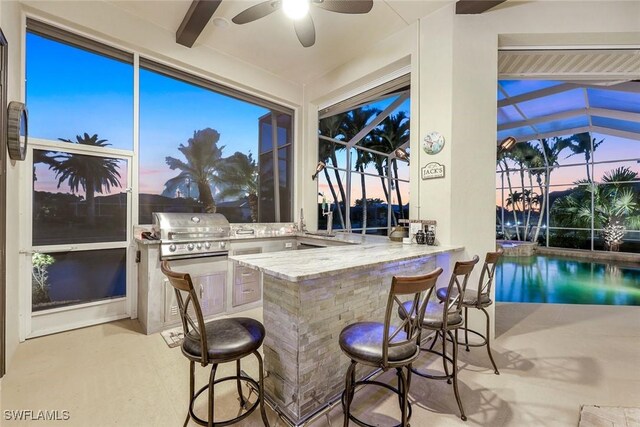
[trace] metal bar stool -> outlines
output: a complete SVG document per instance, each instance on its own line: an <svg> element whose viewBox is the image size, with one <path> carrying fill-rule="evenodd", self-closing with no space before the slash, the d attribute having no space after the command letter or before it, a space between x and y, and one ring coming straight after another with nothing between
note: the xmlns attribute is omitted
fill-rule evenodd
<svg viewBox="0 0 640 427"><path fill-rule="evenodd" d="M453 381L454 392L463 422L467 420L462 404L459 393L457 379L457 341L458 329L463 326L462 309L462 302L469 277L475 265L479 260L479 256L474 256L473 260L456 262L448 285L445 289L445 300L450 302L446 304L441 304L435 300L428 303L422 321L422 328L436 333L429 348L421 347L420 350L441 356L443 363L444 375L432 375L411 367L413 373L426 378L440 380L446 380L450 385ZM451 356L447 355L447 336L454 343ZM442 345L442 353L433 349L439 337L441 337ZM412 302L404 302L405 311L410 311ZM399 310L400 317L404 318L404 312ZM451 363L451 374L447 365Z"/></svg>
<svg viewBox="0 0 640 427"><path fill-rule="evenodd" d="M464 327L460 328L465 331L465 339L464 343L458 341L458 345L465 345L466 351L470 351L469 347L477 347L486 346L488 354L496 375L500 375L498 369L491 352L490 343L490 318L486 308L493 304L490 297L496 266L503 253L502 249L496 252L488 252L485 257L485 261L482 270L477 290L467 290L462 301L462 305L464 308ZM484 313L486 320L485 335L472 329L468 328L468 308L476 308ZM447 301L446 289L442 288L437 290L436 294L440 301ZM474 334L483 340L478 343L469 343L468 333Z"/></svg>
<svg viewBox="0 0 640 427"><path fill-rule="evenodd" d="M340 334L339 343L342 351L352 360L345 377L345 390L342 396L342 401L344 412L344 427L348 427L350 419L362 427L374 427L352 416L350 410L357 385L373 385L383 387L397 394L402 415L402 421L395 427L407 427L411 413L411 407L408 401L408 393L410 386L411 365L421 353L418 344L421 333L420 320L424 314L426 306L442 269L439 268L426 275L411 277L393 277L387 303L384 323L372 322L359 322L345 327ZM378 381L368 380L356 381L355 370L357 363L379 368L385 371L393 367L397 370L398 388ZM396 304L405 317L398 327L391 325L393 308ZM412 299L408 302L411 308L407 311L398 297L412 295ZM403 368L407 368L407 375L404 374Z"/></svg>
<svg viewBox="0 0 640 427"><path fill-rule="evenodd" d="M263 373L263 362L258 350L265 336L264 326L259 322L249 318L233 318L217 320L205 323L197 296L190 275L186 273L172 272L167 261L162 261L161 270L166 275L175 291L185 336L182 346L182 352L190 362L190 395L188 412L184 427L192 417L197 424L213 427L222 427L241 421L251 414L259 404L264 426L269 426L264 404ZM214 386L219 383L236 380L241 410L243 408L247 411L232 419L214 423ZM259 381L241 374L241 359L252 354L258 359ZM195 392L195 365L197 361L204 367L212 363L209 383ZM195 401L206 390L208 390L208 420L203 420L195 415L193 409ZM236 375L215 379L216 371L219 363L236 362ZM250 407L242 394L241 381L248 382L258 393L258 398ZM184 299L182 292L187 293Z"/></svg>

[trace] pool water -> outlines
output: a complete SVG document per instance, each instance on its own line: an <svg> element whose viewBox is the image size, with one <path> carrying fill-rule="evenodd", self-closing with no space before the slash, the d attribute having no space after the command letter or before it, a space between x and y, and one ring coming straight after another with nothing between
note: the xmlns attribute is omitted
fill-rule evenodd
<svg viewBox="0 0 640 427"><path fill-rule="evenodd" d="M495 274L496 300L504 302L558 303L570 304L640 305L640 265L583 261L567 258L536 255L529 257L504 257L498 265Z"/></svg>

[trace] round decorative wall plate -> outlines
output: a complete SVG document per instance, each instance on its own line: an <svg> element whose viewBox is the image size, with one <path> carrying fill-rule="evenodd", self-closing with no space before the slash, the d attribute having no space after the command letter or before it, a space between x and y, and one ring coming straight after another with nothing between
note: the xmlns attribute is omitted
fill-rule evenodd
<svg viewBox="0 0 640 427"><path fill-rule="evenodd" d="M28 135L28 116L26 106L20 102L13 101L9 103L7 118L7 144L10 158L14 160L24 160L26 156L26 151Z"/></svg>
<svg viewBox="0 0 640 427"><path fill-rule="evenodd" d="M434 131L426 135L422 143L422 147L427 154L433 155L439 153L442 149L445 143L444 137L438 132Z"/></svg>

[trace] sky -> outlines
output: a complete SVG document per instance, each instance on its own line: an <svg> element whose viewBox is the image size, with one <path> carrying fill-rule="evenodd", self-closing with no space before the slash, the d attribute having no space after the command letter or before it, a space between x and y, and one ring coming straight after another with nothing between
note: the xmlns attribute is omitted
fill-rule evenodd
<svg viewBox="0 0 640 427"><path fill-rule="evenodd" d="M29 133L31 137L55 140L59 138L74 139L85 132L107 140L111 147L129 150L133 149L133 66L28 33L27 38L27 102L29 110ZM258 119L269 110L142 69L140 75L140 192L160 194L166 181L179 173L168 168L164 157L184 158L177 148L193 136L194 131L210 127L220 132L219 146L224 146L223 158L237 151L252 152L257 159ZM584 94L572 90L519 105L529 118L567 109L584 107ZM640 157L640 142L612 136L593 134L597 140L604 139L605 143L597 149L594 155L595 162ZM595 106L640 112L640 95L589 88L589 96ZM500 81L501 88L510 96L555 85L561 82L523 80L519 81ZM571 188L573 182L586 176L584 165L553 170L552 177L557 189ZM69 191L64 183L58 190L54 174L42 165L36 167L37 180L34 187L41 191ZM605 171L620 166L628 166L640 173L640 165L636 162L596 165L594 175L598 180ZM378 178L366 178L370 185L367 197L385 199ZM518 119L513 110L504 107L499 115L499 122ZM396 98L389 98L369 105L382 111ZM409 169L405 162L398 162L401 179L409 179ZM352 201L362 197L358 178L352 187ZM409 117L410 100L406 100L392 112L405 111ZM578 156L560 159L561 164L577 163L584 160ZM408 185L400 185L404 204L409 199ZM345 150L338 153L338 163L347 168ZM320 178L318 190L330 197L326 183ZM640 124L627 122L617 124L633 130ZM122 188L126 187L129 180L123 167ZM366 171L378 173L372 165ZM505 95L499 91L498 99Z"/></svg>

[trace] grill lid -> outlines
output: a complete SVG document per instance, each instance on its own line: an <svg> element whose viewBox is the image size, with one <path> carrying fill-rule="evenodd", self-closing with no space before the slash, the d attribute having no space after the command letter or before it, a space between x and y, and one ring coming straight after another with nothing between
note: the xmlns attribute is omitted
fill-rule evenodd
<svg viewBox="0 0 640 427"><path fill-rule="evenodd" d="M186 241L201 240L221 238L228 238L230 233L230 224L224 215L217 213L203 213L199 214L187 213L153 213L154 221L152 227L153 233L163 241Z"/></svg>

